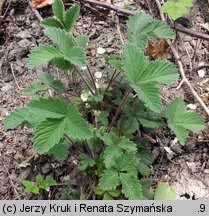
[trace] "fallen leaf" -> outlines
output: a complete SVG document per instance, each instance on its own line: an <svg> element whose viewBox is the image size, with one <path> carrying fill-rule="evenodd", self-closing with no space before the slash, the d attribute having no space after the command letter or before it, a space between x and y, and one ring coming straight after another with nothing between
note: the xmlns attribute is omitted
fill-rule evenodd
<svg viewBox="0 0 209 216"><path fill-rule="evenodd" d="M155 59L160 58L164 58L166 57L165 48L165 41L164 39L160 39L157 43L154 43L150 41L149 42L145 52L147 56L149 56Z"/></svg>
<svg viewBox="0 0 209 216"><path fill-rule="evenodd" d="M33 8L42 8L46 6L51 5L53 4L54 0L32 0L32 4Z"/></svg>

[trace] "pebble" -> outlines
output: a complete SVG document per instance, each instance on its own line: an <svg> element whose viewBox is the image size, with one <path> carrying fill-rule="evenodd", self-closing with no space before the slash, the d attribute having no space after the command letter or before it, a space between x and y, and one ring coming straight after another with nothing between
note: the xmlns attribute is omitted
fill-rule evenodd
<svg viewBox="0 0 209 216"><path fill-rule="evenodd" d="M6 83L1 89L1 91L5 93L9 91L11 88L12 90L12 86L8 83Z"/></svg>
<svg viewBox="0 0 209 216"><path fill-rule="evenodd" d="M102 54L106 53L106 49L102 48L103 47L99 47L98 46L97 51L98 54Z"/></svg>
<svg viewBox="0 0 209 216"><path fill-rule="evenodd" d="M19 46L23 48L28 47L32 46L31 45L31 42L30 41L26 39L23 39L19 41L18 44Z"/></svg>
<svg viewBox="0 0 209 216"><path fill-rule="evenodd" d="M16 36L18 38L24 39L25 38L31 38L32 37L30 33L27 31L23 31L19 32Z"/></svg>
<svg viewBox="0 0 209 216"><path fill-rule="evenodd" d="M202 70L198 70L198 75L201 79L202 78L205 76L205 70L201 69Z"/></svg>
<svg viewBox="0 0 209 216"><path fill-rule="evenodd" d="M204 172L205 174L209 174L209 169L205 169Z"/></svg>

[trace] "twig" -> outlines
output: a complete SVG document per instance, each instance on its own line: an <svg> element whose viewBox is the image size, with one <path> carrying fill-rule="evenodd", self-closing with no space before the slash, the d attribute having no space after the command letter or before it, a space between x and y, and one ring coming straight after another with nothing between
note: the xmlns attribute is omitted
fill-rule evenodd
<svg viewBox="0 0 209 216"><path fill-rule="evenodd" d="M21 90L22 89L19 85L15 76L13 66L11 62L10 65L10 66L13 77L18 89Z"/></svg>
<svg viewBox="0 0 209 216"><path fill-rule="evenodd" d="M180 57L177 51L170 40L166 40L172 51L179 69L182 79L184 82L189 88L191 92L196 99L200 104L207 114L208 116L209 114L209 110L208 108L200 97L192 86L189 81L186 77L184 70L183 65L180 59ZM164 16L161 12L161 5L159 1L160 0L155 0L159 9L161 18L164 22L165 21L165 17Z"/></svg>
<svg viewBox="0 0 209 216"><path fill-rule="evenodd" d="M124 40L122 35L119 21L119 17L117 15L116 17L116 21L117 25L116 23L118 34L119 32L120 39L122 43L123 44L124 44Z"/></svg>
<svg viewBox="0 0 209 216"><path fill-rule="evenodd" d="M40 22L43 20L43 19L39 12L37 12L39 11L35 9L32 5L31 1L28 1L29 7L30 7L32 11Z"/></svg>
<svg viewBox="0 0 209 216"><path fill-rule="evenodd" d="M107 8L113 10L126 16L130 16L135 14L137 12L135 12L128 10L122 8L105 2L102 2L94 0L76 0L80 2L85 2L91 4L97 5L101 7ZM207 41L209 41L209 35L204 33L200 32L190 29L184 27L178 24L173 25L175 24L170 23L169 25L174 29L176 30L184 33L191 36L203 39Z"/></svg>
<svg viewBox="0 0 209 216"><path fill-rule="evenodd" d="M89 66L87 64L87 68L90 76L95 89L96 91L96 85L91 71Z"/></svg>

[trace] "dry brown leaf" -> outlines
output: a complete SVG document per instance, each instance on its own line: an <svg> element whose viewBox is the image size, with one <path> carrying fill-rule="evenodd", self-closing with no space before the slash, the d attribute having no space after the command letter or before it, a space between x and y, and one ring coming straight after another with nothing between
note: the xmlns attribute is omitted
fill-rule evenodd
<svg viewBox="0 0 209 216"><path fill-rule="evenodd" d="M154 43L149 41L148 45L145 52L147 56L149 56L155 59L160 58L164 58L166 57L165 48L165 44L166 44L164 39L160 39L157 43Z"/></svg>
<svg viewBox="0 0 209 216"><path fill-rule="evenodd" d="M42 8L49 5L52 5L54 0L32 0L32 4L33 8Z"/></svg>

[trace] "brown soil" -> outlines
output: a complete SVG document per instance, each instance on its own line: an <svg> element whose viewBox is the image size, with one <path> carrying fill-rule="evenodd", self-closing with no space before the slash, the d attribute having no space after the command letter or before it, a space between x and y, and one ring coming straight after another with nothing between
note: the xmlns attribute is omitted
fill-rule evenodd
<svg viewBox="0 0 209 216"><path fill-rule="evenodd" d="M48 71L57 76L57 70L53 68L50 64L33 70L28 70L25 66L28 54L33 47L48 40L43 34L39 21L28 5L28 0L12 0L10 5L9 1L4 4L3 13L7 10L6 15L1 23L0 34L0 152L0 199L59 199L61 191L69 184L73 185L78 188L82 189L87 187L86 183L88 179L84 181L79 173L75 170L76 162L71 153L65 162L60 162L51 157L38 155L34 152L32 138L33 130L22 127L12 130L4 130L3 125L4 119L10 111L17 107L22 107L31 99L22 95L22 90L30 83L35 80L38 73L44 71ZM178 194L178 199L209 199L209 138L208 134L209 128L207 127L204 131L198 134L191 134L186 145L182 146L174 142L175 136L167 129L162 129L158 134L151 136L157 142L151 147L155 161L153 165L152 177L155 184L164 181L168 182L174 187ZM97 48L100 47L107 49L105 54L117 53L121 53L121 41L119 33L116 26L115 15L111 12L101 9L95 9L84 3L81 9L81 16L74 29L74 34L77 35L85 33L90 36L90 42L87 51L87 56L90 67L94 72L103 70L105 67L104 55L97 54ZM209 105L207 98L209 81L208 69L204 68L206 76L202 78L198 77L197 68L201 62L208 65L209 59L208 51L209 43L205 41L180 33L175 43L175 45L181 57L188 78L193 86L204 99L207 105ZM48 192L35 196L25 193L21 183L22 180L27 179L34 180L34 177L40 173L47 177L53 177L59 184ZM180 89L176 89L179 83L161 87L162 91L162 97L164 104L168 104L173 97L182 96L187 104L197 104L197 110L205 119L208 126L208 118L201 107L195 100L191 93L185 85L182 85ZM132 9L139 10L143 9L157 18L159 18L158 10L153 0L133 1L129 0ZM209 21L200 9L197 15L193 20L191 28L200 31L209 31L199 25ZM71 82L67 81L63 78L61 73L60 77L67 87L71 90L76 88L80 88L82 84L78 78L74 76L70 77ZM51 15L51 6L38 10L42 17L46 17ZM171 61L173 61L169 47L166 51ZM119 16L120 23L125 23L125 17ZM121 27L122 36L125 38L126 33L123 27ZM174 153L167 153L164 147L168 147ZM123 6L123 1L112 1Z"/></svg>

